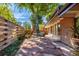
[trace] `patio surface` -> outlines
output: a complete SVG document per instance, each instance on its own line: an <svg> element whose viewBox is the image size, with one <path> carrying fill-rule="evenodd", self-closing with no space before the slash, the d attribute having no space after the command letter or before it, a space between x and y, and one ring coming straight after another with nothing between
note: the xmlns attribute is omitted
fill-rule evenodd
<svg viewBox="0 0 79 59"><path fill-rule="evenodd" d="M48 37L38 37L32 36L32 37L28 39L24 39L26 40L24 41L16 55L17 56L72 56L73 54L72 55L71 50L73 50L73 49L60 42L58 42L54 41L56 42L52 41L53 39L52 40Z"/></svg>

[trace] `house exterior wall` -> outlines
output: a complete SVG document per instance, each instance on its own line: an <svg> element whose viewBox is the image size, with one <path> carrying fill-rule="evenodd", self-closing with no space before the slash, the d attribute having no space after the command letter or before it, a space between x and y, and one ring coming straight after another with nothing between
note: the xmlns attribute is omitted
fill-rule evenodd
<svg viewBox="0 0 79 59"><path fill-rule="evenodd" d="M55 16L53 16L53 21L52 18L50 23L49 21L46 27L47 29L49 26L49 29L51 25L53 28L53 30L52 28L53 34L58 35L62 36L61 37L61 41L62 41L67 44L71 46L73 45L71 44L76 45L71 41L77 40L74 38L74 40L72 39L74 36L74 31L72 30L72 26L75 30L74 26L75 28L74 24L75 26L74 22L76 21L74 21L75 19L73 18L78 17L79 17L79 5L77 4L68 4L67 7L62 8L64 9L58 10L58 14L55 18ZM58 19L56 19L57 17L61 18L62 16L62 20ZM59 31L58 29L58 25L57 27L58 23L60 26ZM56 21L61 20L58 22ZM60 11L61 11L61 12L60 13ZM51 24L52 22L52 25ZM54 25L54 23L55 23L55 24ZM55 26L56 26L56 27L55 28ZM73 43L71 43L71 42L72 42Z"/></svg>
<svg viewBox="0 0 79 59"><path fill-rule="evenodd" d="M72 36L73 37L74 32L72 31L72 27L74 27L74 18L70 17L66 17L62 20L61 20L59 24L61 25L60 36L61 34L61 40L65 43L71 46L72 46L71 41Z"/></svg>
<svg viewBox="0 0 79 59"><path fill-rule="evenodd" d="M61 21L53 25L53 23L52 24L53 26L52 26L48 28L48 32L55 35L60 36L60 39L61 41L69 45L72 46L72 44L71 43L72 41L71 39L73 36L74 35L74 32L72 31L72 27L74 27L74 18L73 17L64 17ZM60 27L59 29L58 27ZM51 28L53 29L51 30ZM59 26L60 25L60 26Z"/></svg>

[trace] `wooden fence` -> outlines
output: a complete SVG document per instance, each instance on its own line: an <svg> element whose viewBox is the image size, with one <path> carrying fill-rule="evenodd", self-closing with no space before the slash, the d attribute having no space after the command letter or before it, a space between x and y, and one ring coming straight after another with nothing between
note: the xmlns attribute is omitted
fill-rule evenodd
<svg viewBox="0 0 79 59"><path fill-rule="evenodd" d="M11 22L7 20L2 17L0 17L0 50L1 50L8 46L13 42L15 41L18 36L23 34L24 32L24 28Z"/></svg>

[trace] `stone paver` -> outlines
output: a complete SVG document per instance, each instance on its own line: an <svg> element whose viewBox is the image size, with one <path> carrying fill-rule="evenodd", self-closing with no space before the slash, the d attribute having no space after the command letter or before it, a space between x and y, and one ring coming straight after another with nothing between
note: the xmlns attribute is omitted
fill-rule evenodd
<svg viewBox="0 0 79 59"><path fill-rule="evenodd" d="M21 46L21 47L17 53L16 56L64 56L66 55L62 52L65 50L60 49L62 48L57 47L53 44L51 40L44 38L29 38L31 39L26 39L22 45Z"/></svg>

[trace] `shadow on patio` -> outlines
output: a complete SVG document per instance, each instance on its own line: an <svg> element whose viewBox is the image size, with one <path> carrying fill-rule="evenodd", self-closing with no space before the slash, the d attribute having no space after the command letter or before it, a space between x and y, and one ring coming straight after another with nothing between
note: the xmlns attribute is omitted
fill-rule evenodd
<svg viewBox="0 0 79 59"><path fill-rule="evenodd" d="M60 47L57 47L55 44L53 44L54 42L51 41L49 38L45 38L45 37L44 38L39 38L37 37L37 38L30 38L30 39L26 39L20 49L17 53L16 55L18 55L18 56L64 56L68 54L64 54L67 53L67 52L70 53L71 53L65 50L60 48ZM69 53L68 55L70 55ZM63 52L63 51L65 51ZM64 52L66 52L64 53Z"/></svg>

